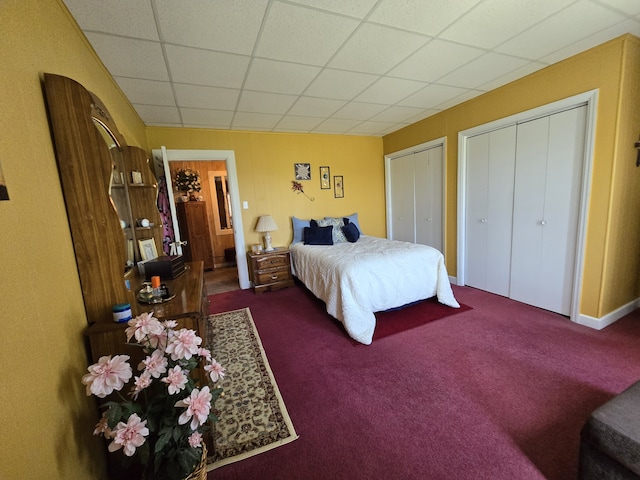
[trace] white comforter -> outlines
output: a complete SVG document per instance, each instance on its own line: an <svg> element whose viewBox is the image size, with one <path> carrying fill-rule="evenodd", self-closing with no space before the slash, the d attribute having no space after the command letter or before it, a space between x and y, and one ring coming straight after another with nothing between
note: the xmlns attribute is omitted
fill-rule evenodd
<svg viewBox="0 0 640 480"><path fill-rule="evenodd" d="M301 242L290 246L293 273L319 298L325 302L327 312L343 323L348 334L357 341L369 345L372 341L376 320L373 312L383 311L437 295L439 302L452 307L460 308L452 292L442 253L428 246L363 235L356 243L342 243L329 246L305 245Z"/></svg>

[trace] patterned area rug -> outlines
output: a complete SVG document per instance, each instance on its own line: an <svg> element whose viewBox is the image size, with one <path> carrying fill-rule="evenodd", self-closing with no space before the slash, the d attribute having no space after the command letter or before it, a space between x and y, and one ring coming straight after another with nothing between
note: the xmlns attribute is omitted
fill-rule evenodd
<svg viewBox="0 0 640 480"><path fill-rule="evenodd" d="M219 385L224 389L224 395L218 398L215 404L215 412L220 420L212 425L213 448L208 457L208 471L266 451L290 442L298 438L278 389L248 307L243 309L208 316L206 332L206 346L212 353L214 358L226 368L226 376Z"/></svg>

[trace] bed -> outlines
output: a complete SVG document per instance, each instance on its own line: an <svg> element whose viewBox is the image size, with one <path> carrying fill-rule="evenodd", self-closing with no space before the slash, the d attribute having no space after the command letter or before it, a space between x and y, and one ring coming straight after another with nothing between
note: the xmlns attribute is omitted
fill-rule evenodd
<svg viewBox="0 0 640 480"><path fill-rule="evenodd" d="M439 302L454 308L460 308L452 292L442 253L429 246L364 235L360 235L356 241L341 242L327 245L309 244L296 239L294 217L294 242L290 245L292 272L314 295L325 302L327 312L342 323L349 336L362 344L371 345L376 322L375 312L401 307L414 302L436 296Z"/></svg>

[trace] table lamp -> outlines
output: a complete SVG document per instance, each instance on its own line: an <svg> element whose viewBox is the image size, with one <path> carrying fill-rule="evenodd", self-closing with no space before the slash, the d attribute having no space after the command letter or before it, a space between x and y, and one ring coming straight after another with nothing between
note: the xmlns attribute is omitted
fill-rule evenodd
<svg viewBox="0 0 640 480"><path fill-rule="evenodd" d="M265 232L264 240L265 238L265 251L269 252L274 250L271 244L271 239L270 232L278 229L277 225L273 219L270 215L264 215L260 216L255 229L258 232Z"/></svg>

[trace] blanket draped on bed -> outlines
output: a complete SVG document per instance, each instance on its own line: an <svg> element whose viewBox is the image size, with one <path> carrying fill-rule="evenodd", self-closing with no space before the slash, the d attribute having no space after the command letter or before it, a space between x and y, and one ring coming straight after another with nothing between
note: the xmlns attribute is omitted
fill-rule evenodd
<svg viewBox="0 0 640 480"><path fill-rule="evenodd" d="M400 307L412 302L436 296L439 302L455 308L460 307L452 292L442 253L429 246L391 240L363 235L356 243L342 243L329 246L296 244L290 245L293 273L319 298L325 302L327 312L343 323L348 334L357 341L367 345L371 343L376 323L374 312Z"/></svg>

